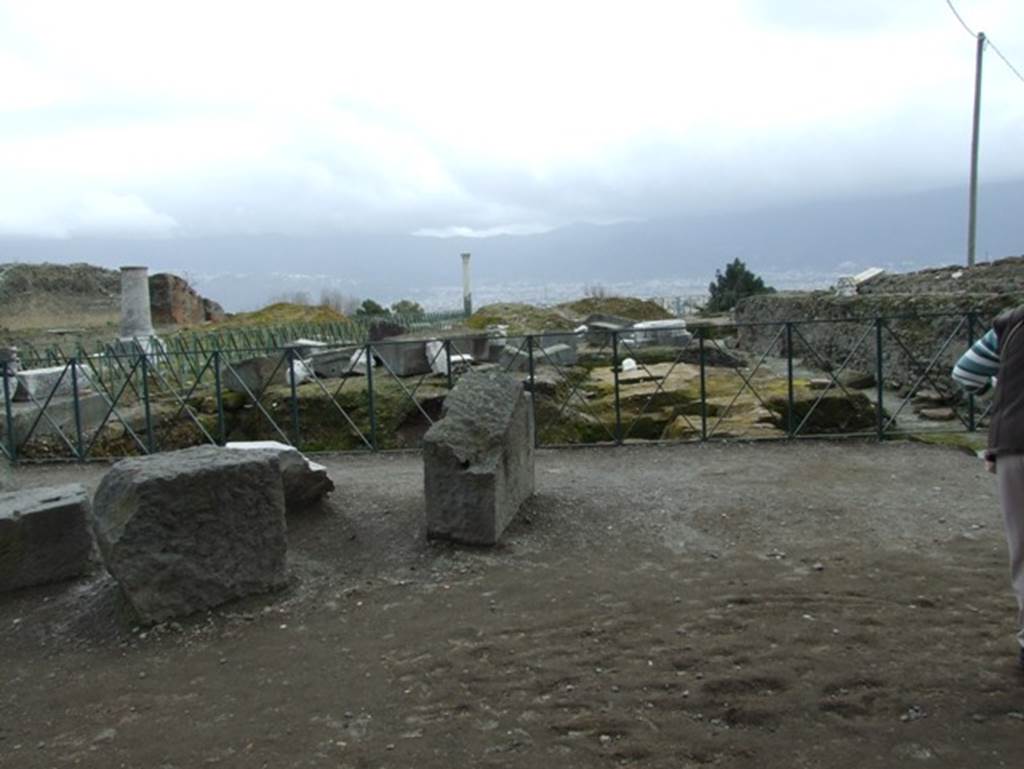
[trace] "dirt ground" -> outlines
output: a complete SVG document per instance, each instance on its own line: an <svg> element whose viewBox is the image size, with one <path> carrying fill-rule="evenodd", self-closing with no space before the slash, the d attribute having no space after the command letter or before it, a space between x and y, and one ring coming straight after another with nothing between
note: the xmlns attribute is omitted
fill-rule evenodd
<svg viewBox="0 0 1024 769"><path fill-rule="evenodd" d="M327 509L289 518L291 588L281 593L237 603L208 614L144 630L133 626L109 577L101 576L0 597L0 761L3 767L487 767L1019 767L1024 735L1024 677L1016 669L1012 632L1014 610L994 486L976 459L953 450L914 444L798 443L542 451L537 456L538 492L495 550L427 542L422 533L422 469L418 454L327 458L337 489ZM77 480L94 488L105 468L92 465L17 468L14 483L29 486Z"/></svg>

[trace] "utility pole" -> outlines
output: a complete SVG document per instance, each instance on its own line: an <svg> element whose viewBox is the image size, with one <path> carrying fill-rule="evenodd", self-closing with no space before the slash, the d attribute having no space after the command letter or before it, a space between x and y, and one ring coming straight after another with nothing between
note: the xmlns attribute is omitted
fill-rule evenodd
<svg viewBox="0 0 1024 769"><path fill-rule="evenodd" d="M967 266L972 268L975 264L976 221L977 215L977 186L979 133L982 75L983 53L987 38L983 32L978 32L977 39L976 64L971 155L971 162L969 192L969 211L967 257Z"/></svg>

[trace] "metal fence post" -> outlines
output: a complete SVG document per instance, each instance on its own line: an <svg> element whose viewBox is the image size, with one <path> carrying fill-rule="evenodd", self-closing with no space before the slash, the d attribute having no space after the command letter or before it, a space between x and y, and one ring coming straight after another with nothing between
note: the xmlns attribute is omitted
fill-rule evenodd
<svg viewBox="0 0 1024 769"><path fill-rule="evenodd" d="M969 392L967 395L968 405L968 431L975 432L977 428L976 421L975 401L974 394ZM968 349L975 343L975 313L972 309L967 312L967 317Z"/></svg>
<svg viewBox="0 0 1024 769"><path fill-rule="evenodd" d="M794 438L794 406L795 402L794 393L793 362L793 325L792 321L787 321L785 325L785 340L787 356L787 438Z"/></svg>
<svg viewBox="0 0 1024 769"><path fill-rule="evenodd" d="M80 400L77 374L78 364L77 359L73 357L70 359L73 403L73 408L76 436L76 453L78 461L84 461L84 451Z"/></svg>
<svg viewBox="0 0 1024 769"><path fill-rule="evenodd" d="M622 445L622 429L620 387L620 365L618 349L618 330L612 330L612 339L613 371L615 418L615 429L614 433L616 445Z"/></svg>
<svg viewBox="0 0 1024 769"><path fill-rule="evenodd" d="M378 451L377 430L377 426L375 409L374 386L372 344L367 343L364 350L366 370L368 407L370 427L370 443L373 451Z"/></svg>
<svg viewBox="0 0 1024 769"><path fill-rule="evenodd" d="M884 385L883 376L884 372L883 353L883 320L880 316L876 316L875 320L876 352L876 376L877 398L876 408L877 410L877 436L879 441L884 440L884 432L885 428L883 403L884 395Z"/></svg>
<svg viewBox="0 0 1024 769"><path fill-rule="evenodd" d="M301 434L297 392L297 387L295 371L295 350L292 346L285 349L288 360L289 372L290 394L291 395L290 404L291 415L294 438L292 442L294 446L299 447L301 443Z"/></svg>
<svg viewBox="0 0 1024 769"><path fill-rule="evenodd" d="M148 380L149 376L148 371L148 359L144 351L140 354L140 368L142 380L142 389L144 414L147 438L146 442L147 452L149 455L155 453L155 444L152 420L150 397Z"/></svg>
<svg viewBox="0 0 1024 769"><path fill-rule="evenodd" d="M450 391L453 386L453 379L451 353L451 339L444 339L444 348L446 359L446 370L447 386Z"/></svg>
<svg viewBox="0 0 1024 769"><path fill-rule="evenodd" d="M226 427L224 407L222 395L221 354L220 349L216 349L213 353L214 359L214 370L215 398L217 414L218 432L218 441L220 445L226 444Z"/></svg>
<svg viewBox="0 0 1024 769"><path fill-rule="evenodd" d="M528 368L529 383L531 410L533 414L534 428L534 444L535 448L540 445L540 441L539 437L540 433L536 423L536 405L535 372L534 349L534 338L532 334L527 336Z"/></svg>
<svg viewBox="0 0 1024 769"><path fill-rule="evenodd" d="M12 394L10 391L8 376L8 365L7 361L3 361L0 365L0 377L2 381L5 410L5 419L6 435L8 443L8 456L11 463L16 462L17 456L17 442L16 438L12 407Z"/></svg>
<svg viewBox="0 0 1024 769"><path fill-rule="evenodd" d="M707 418L708 414L707 403L706 374L706 347L705 343L706 327L701 325L698 329L699 359L700 408L701 410L701 441L707 441Z"/></svg>

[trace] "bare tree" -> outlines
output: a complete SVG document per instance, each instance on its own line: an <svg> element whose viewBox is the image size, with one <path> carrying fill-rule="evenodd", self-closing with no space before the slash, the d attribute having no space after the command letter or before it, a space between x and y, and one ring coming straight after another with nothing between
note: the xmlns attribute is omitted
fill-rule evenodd
<svg viewBox="0 0 1024 769"><path fill-rule="evenodd" d="M305 291L293 291L291 292L286 292L272 296L270 300L270 304L284 303L302 305L311 305L312 303L309 293Z"/></svg>
<svg viewBox="0 0 1024 769"><path fill-rule="evenodd" d="M327 307L343 314L348 315L354 314L361 304L361 300L355 297L346 295L339 290L325 288L321 290L319 306Z"/></svg>

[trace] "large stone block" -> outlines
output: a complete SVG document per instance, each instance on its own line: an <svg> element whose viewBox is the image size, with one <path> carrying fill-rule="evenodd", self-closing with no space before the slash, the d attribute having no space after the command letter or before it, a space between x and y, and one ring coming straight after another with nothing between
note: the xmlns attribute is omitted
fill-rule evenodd
<svg viewBox="0 0 1024 769"><path fill-rule="evenodd" d="M538 358L540 362L558 366L573 366L577 364L578 356L576 348L566 344L555 344L542 348L539 352Z"/></svg>
<svg viewBox="0 0 1024 769"><path fill-rule="evenodd" d="M246 394L246 389L257 397L266 387L274 385L283 385L288 383L289 363L284 353L275 355L255 357L230 364L230 369L226 365L223 376L224 386L231 391Z"/></svg>
<svg viewBox="0 0 1024 769"><path fill-rule="evenodd" d="M278 460L282 477L287 513L301 512L318 505L335 487L324 466L310 460L293 447L276 441L248 441L246 442L228 442L225 447L236 450L259 451L268 452Z"/></svg>
<svg viewBox="0 0 1024 769"><path fill-rule="evenodd" d="M491 545L496 543L523 503L534 492L534 423L530 399L520 382L508 374L497 371L473 371L462 376L447 398L443 418L434 424L424 437L423 448L425 471L426 521L428 536L451 539L465 543Z"/></svg>
<svg viewBox="0 0 1024 769"><path fill-rule="evenodd" d="M692 334L687 331L684 321L677 319L645 321L634 324L629 335L635 345L642 346L656 345L678 347L686 347L692 339Z"/></svg>
<svg viewBox="0 0 1024 769"><path fill-rule="evenodd" d="M273 453L237 451L212 445L118 461L103 479L94 499L94 532L108 570L114 576L141 621L149 623L208 609L230 600L279 588L286 583L286 542L285 501L280 465Z"/></svg>
<svg viewBox="0 0 1024 769"><path fill-rule="evenodd" d="M0 591L4 591L44 584L78 576L86 572L90 566L93 550L93 541L88 522L89 504L84 487L78 484L38 488L0 494Z"/></svg>
<svg viewBox="0 0 1024 769"><path fill-rule="evenodd" d="M99 427L109 410L108 402L98 393L82 392L77 400L69 397L55 397L50 400L44 412L46 417L40 415L41 407L46 401L45 397L38 400L38 404L30 402L12 402L11 409L14 430L19 446L38 438L58 436L58 430L69 440L74 441L76 434L76 407L78 414L78 419L87 438ZM6 433L6 420L0 417L0 437L5 443L9 440ZM122 404L118 411L123 415L125 410Z"/></svg>
<svg viewBox="0 0 1024 769"><path fill-rule="evenodd" d="M425 341L421 340L397 341L388 340L372 346L373 354L396 376L402 377L420 375L430 372L431 368L425 349Z"/></svg>
<svg viewBox="0 0 1024 769"><path fill-rule="evenodd" d="M12 399L16 401L28 401L33 399L40 402L44 401L49 397L66 397L74 395L76 383L78 394L92 390L91 371L79 363L75 367L76 382L70 365L20 370L14 375L18 386Z"/></svg>
<svg viewBox="0 0 1024 769"><path fill-rule="evenodd" d="M365 374L365 366L361 367L359 371L354 370L356 361L353 356L360 354L361 348L351 346L338 349L333 349L312 353L310 364L318 377L325 378L339 378L345 376L357 374Z"/></svg>

